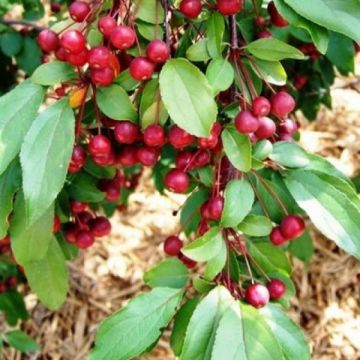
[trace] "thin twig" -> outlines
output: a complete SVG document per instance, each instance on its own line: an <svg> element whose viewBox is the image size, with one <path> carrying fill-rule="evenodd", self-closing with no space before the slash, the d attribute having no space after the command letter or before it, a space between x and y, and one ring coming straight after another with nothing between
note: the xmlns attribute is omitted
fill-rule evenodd
<svg viewBox="0 0 360 360"><path fill-rule="evenodd" d="M45 27L44 27L32 22L24 20L12 20L0 19L0 23L6 25L11 26L16 25L20 25L26 27L30 27L38 31L41 31L45 29Z"/></svg>

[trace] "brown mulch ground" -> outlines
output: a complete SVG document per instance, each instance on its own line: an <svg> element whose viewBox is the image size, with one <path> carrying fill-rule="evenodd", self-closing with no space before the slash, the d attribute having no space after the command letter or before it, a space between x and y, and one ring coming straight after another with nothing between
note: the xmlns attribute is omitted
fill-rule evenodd
<svg viewBox="0 0 360 360"><path fill-rule="evenodd" d="M165 237L177 229L177 219L172 216L172 211L185 201L183 197L172 195L165 197L153 192L150 181L145 179L136 194L132 195L128 211L113 218L113 235L100 241L89 251L82 254L76 262L69 264L71 272L71 290L66 304L58 312L52 312L43 308L32 294L27 295L26 300L32 319L24 324L24 329L34 336L42 347L41 354L23 356L11 349L6 349L4 359L27 359L84 360L92 344L96 329L100 321L125 304L129 299L143 289L142 274L163 256L161 246ZM297 297L293 299L292 316L306 329L313 351L313 360L353 360L360 359L360 284L355 276L360 272L360 263L341 251L331 242L316 233L316 253L310 264L306 266L295 260L294 280L297 287ZM325 156L338 167L351 176L360 170L360 96L355 90L341 89L355 79L347 79L338 81L333 91L334 99L334 112L321 111L318 122L306 125L303 134L303 145L309 149ZM141 359L174 359L165 339L162 339L154 351Z"/></svg>

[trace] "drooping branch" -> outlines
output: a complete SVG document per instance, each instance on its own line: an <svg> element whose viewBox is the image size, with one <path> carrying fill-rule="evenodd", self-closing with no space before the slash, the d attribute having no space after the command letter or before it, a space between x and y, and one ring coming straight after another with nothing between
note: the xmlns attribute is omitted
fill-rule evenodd
<svg viewBox="0 0 360 360"><path fill-rule="evenodd" d="M20 25L26 27L30 27L40 32L41 31L45 29L45 27L43 27L35 23L29 21L23 20L12 20L0 19L0 23L6 25L11 26L16 25Z"/></svg>

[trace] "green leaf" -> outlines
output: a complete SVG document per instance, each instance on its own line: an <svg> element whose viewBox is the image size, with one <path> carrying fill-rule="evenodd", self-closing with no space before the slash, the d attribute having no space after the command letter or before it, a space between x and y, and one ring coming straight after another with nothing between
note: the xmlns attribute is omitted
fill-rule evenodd
<svg viewBox="0 0 360 360"><path fill-rule="evenodd" d="M145 38L147 40L151 41L155 39L163 39L164 35L164 32L162 27L158 25L145 22L138 19L136 22L136 27L141 36Z"/></svg>
<svg viewBox="0 0 360 360"><path fill-rule="evenodd" d="M221 231L217 227L213 227L202 236L198 238L194 241L182 249L182 253L186 256L196 261L207 261L211 259L215 256L220 252L224 241L222 235Z"/></svg>
<svg viewBox="0 0 360 360"><path fill-rule="evenodd" d="M313 242L311 237L308 231L305 231L302 236L296 239L296 241L291 241L288 249L291 254L296 257L302 261L306 263L310 260L315 250Z"/></svg>
<svg viewBox="0 0 360 360"><path fill-rule="evenodd" d="M222 271L225 266L227 258L227 249L226 245L224 241L222 241L222 245L220 250L217 255L210 259L207 264L204 271L204 279L210 281L214 279L216 275L217 275Z"/></svg>
<svg viewBox="0 0 360 360"><path fill-rule="evenodd" d="M74 131L75 120L73 112L69 107L68 98L64 98L59 100L42 112L33 123L30 129L26 135L21 150L20 157L23 174L23 188L26 206L26 215L29 220L29 224L37 220L50 206L62 188L64 184L75 140Z"/></svg>
<svg viewBox="0 0 360 360"><path fill-rule="evenodd" d="M273 147L272 143L268 140L260 140L254 145L253 150L253 157L258 160L263 160L267 158L272 152L273 151Z"/></svg>
<svg viewBox="0 0 360 360"><path fill-rule="evenodd" d="M339 70L341 74L346 76L350 73L354 73L355 63L355 51L353 41L349 38L341 34L337 33L331 32L329 46L326 56Z"/></svg>
<svg viewBox="0 0 360 360"><path fill-rule="evenodd" d="M18 319L27 320L29 316L28 315L23 298L24 297L14 290L9 290L4 293L0 294L0 310L4 312L7 321L9 325L14 326L17 324Z"/></svg>
<svg viewBox="0 0 360 360"><path fill-rule="evenodd" d="M238 229L243 233L249 236L257 237L268 236L271 232L273 227L271 222L266 216L250 214L238 225Z"/></svg>
<svg viewBox="0 0 360 360"><path fill-rule="evenodd" d="M99 190L96 185L97 181L94 177L82 172L81 172L75 176L75 177L72 181L68 189L69 194L72 199L83 202L93 202L95 203L100 202L105 199L105 193Z"/></svg>
<svg viewBox="0 0 360 360"><path fill-rule="evenodd" d="M23 265L28 262L40 260L47 254L49 243L54 240L52 232L54 219L54 206L52 205L34 222L30 224L26 216L26 211L23 193L19 193L16 198L13 217L11 221L10 233L11 237L11 246L17 262Z"/></svg>
<svg viewBox="0 0 360 360"><path fill-rule="evenodd" d="M16 88L0 98L1 117L0 120L0 174L2 174L10 163L13 160L20 150L23 139L30 127L32 122L36 116L38 109L44 97L44 91L41 86L35 85L28 82L24 82L16 87Z"/></svg>
<svg viewBox="0 0 360 360"><path fill-rule="evenodd" d="M144 282L152 288L157 287L182 288L185 286L188 280L189 273L188 270L184 264L176 258L170 258L163 261L150 270L144 274Z"/></svg>
<svg viewBox="0 0 360 360"><path fill-rule="evenodd" d="M24 353L35 352L40 350L40 348L36 342L22 331L20 330L12 330L14 331L7 332L5 335L6 342L12 347Z"/></svg>
<svg viewBox="0 0 360 360"><path fill-rule="evenodd" d="M162 7L161 2L160 0L142 0L137 3L136 4L136 9L135 13L137 18L149 23L155 24L159 24L163 22L164 20L164 11Z"/></svg>
<svg viewBox="0 0 360 360"><path fill-rule="evenodd" d="M208 52L207 44L208 40L206 38L202 39L201 39L193 44L188 48L186 52L186 56L190 61L195 62L204 62L210 59L210 55Z"/></svg>
<svg viewBox="0 0 360 360"><path fill-rule="evenodd" d="M329 33L327 29L312 22L301 16L297 13L289 6L286 4L285 0L275 0L275 4L277 9L282 16L289 21L291 25L305 30L309 33L314 44L321 53L325 54L328 46L329 40Z"/></svg>
<svg viewBox="0 0 360 360"><path fill-rule="evenodd" d="M299 50L295 47L291 46L284 42L275 38L266 38L264 39L259 39L252 42L245 46L245 47L251 54L260 59L270 61L278 61L286 59L296 59L301 60L305 58L304 54Z"/></svg>
<svg viewBox="0 0 360 360"><path fill-rule="evenodd" d="M219 92L227 90L230 87L234 80L234 71L232 66L227 60L223 59L213 59L209 64L206 71L206 75L207 79L213 90L214 95L217 95Z"/></svg>
<svg viewBox="0 0 360 360"><path fill-rule="evenodd" d="M299 206L307 213L314 224L325 236L334 241L338 246L354 256L360 259L360 240L358 236L360 229L360 213L359 209L347 195L334 186L329 182L325 181L315 174L308 171L297 170L290 173L285 180L286 185Z"/></svg>
<svg viewBox="0 0 360 360"><path fill-rule="evenodd" d="M19 163L16 159L9 166L5 172L0 176L0 223L0 239L5 237L8 231L9 225L9 217L13 209L13 202L14 196L21 184L21 171Z"/></svg>
<svg viewBox="0 0 360 360"><path fill-rule="evenodd" d="M206 360L210 360L217 329L220 321L225 311L234 301L231 295L225 287L218 286L209 293L200 303L196 308L191 318L187 329L182 351L180 356L180 360L193 360L197 359Z"/></svg>
<svg viewBox="0 0 360 360"><path fill-rule="evenodd" d="M270 61L262 60L254 57L254 61L250 63L255 73L261 78L272 84L280 86L286 84L287 79L287 75L285 69L279 61Z"/></svg>
<svg viewBox="0 0 360 360"><path fill-rule="evenodd" d="M250 184L245 178L238 180L240 179L231 180L226 186L224 193L224 208L222 214L221 220L221 224L225 227L235 227L247 216L251 209L254 202L255 196L254 192Z"/></svg>
<svg viewBox="0 0 360 360"><path fill-rule="evenodd" d="M129 91L133 90L138 86L140 82L136 81L130 74L129 70L127 69L123 71L122 71L114 81L114 83L115 83L121 86L124 90Z"/></svg>
<svg viewBox="0 0 360 360"><path fill-rule="evenodd" d="M280 271L288 275L291 273L291 265L288 258L284 252L284 251L279 248L275 247L269 242L261 242L255 243L247 240L248 249L251 256L252 255L261 268L267 273Z"/></svg>
<svg viewBox="0 0 360 360"><path fill-rule="evenodd" d="M56 310L62 305L65 300L69 286L68 281L68 270L66 266L64 254L55 238L53 238L49 245L47 254L40 260L24 264L25 274L31 288L39 298L42 303L51 310Z"/></svg>
<svg viewBox="0 0 360 360"><path fill-rule="evenodd" d="M216 285L215 283L204 279L204 278L199 277L195 277L192 282L193 288L200 294L204 294L210 292Z"/></svg>
<svg viewBox="0 0 360 360"><path fill-rule="evenodd" d="M127 120L136 121L137 117L136 111L128 95L122 87L118 85L114 84L113 85L97 88L97 103L101 111L106 115L112 119L119 120Z"/></svg>
<svg viewBox="0 0 360 360"><path fill-rule="evenodd" d="M31 74L37 67L41 65L41 60L42 52L39 47L36 40L29 36L24 37L24 45L20 53L17 54L16 57L17 64L19 68L25 71L26 73Z"/></svg>
<svg viewBox="0 0 360 360"><path fill-rule="evenodd" d="M234 167L243 172L248 172L251 168L252 161L251 156L251 144L248 136L239 133L234 127L229 127L223 130L221 137L222 139L225 153Z"/></svg>
<svg viewBox="0 0 360 360"><path fill-rule="evenodd" d="M173 121L182 128L190 133L199 137L207 137L210 133L213 124L216 120L217 116L217 106L213 98L212 89L205 76L200 70L185 59L178 59L169 60L161 70L160 77L160 89L163 101Z"/></svg>
<svg viewBox="0 0 360 360"><path fill-rule="evenodd" d="M191 317L194 311L200 300L200 297L195 297L185 302L182 306L177 313L174 320L174 323L170 339L170 344L173 351L176 356L179 356L181 353L186 333L186 330L189 323Z"/></svg>
<svg viewBox="0 0 360 360"><path fill-rule="evenodd" d="M308 343L302 331L288 315L282 311L278 305L269 303L267 306L259 310L260 315L271 329L273 334L281 348L284 355L288 360L310 360L311 356Z"/></svg>
<svg viewBox="0 0 360 360"><path fill-rule="evenodd" d="M74 79L77 77L73 66L65 62L59 61L51 61L51 62L43 64L36 69L31 77L31 81L35 84L46 86L50 86L54 85Z"/></svg>
<svg viewBox="0 0 360 360"><path fill-rule="evenodd" d="M104 321L100 326L95 339L95 348L90 354L89 360L123 360L135 358L141 354L158 339L162 332L162 329L167 326L174 315L183 295L182 291L178 289L164 288L156 288L148 293L143 294L131 300L128 305Z"/></svg>
<svg viewBox="0 0 360 360"><path fill-rule="evenodd" d="M10 31L5 33L0 37L0 46L1 50L6 56L11 57L17 54L21 51L23 44L23 38L18 31Z"/></svg>
<svg viewBox="0 0 360 360"><path fill-rule="evenodd" d="M209 17L207 21L207 25L206 30L208 40L206 45L207 45L208 52L211 58L221 58L222 54L222 40L224 35L225 27L224 17L220 13L216 12L212 12Z"/></svg>
<svg viewBox="0 0 360 360"><path fill-rule="evenodd" d="M305 0L301 1L295 0L284 0L296 13L317 24L326 28L345 35L360 43L360 27L359 23L360 13L360 4L358 0L335 1L333 0L319 0L315 3L311 0Z"/></svg>
<svg viewBox="0 0 360 360"><path fill-rule="evenodd" d="M286 167L293 168L299 168L304 167L309 164L309 160L307 154L303 148L296 144L291 142L282 141L274 144L273 148L273 152L269 156L270 159Z"/></svg>

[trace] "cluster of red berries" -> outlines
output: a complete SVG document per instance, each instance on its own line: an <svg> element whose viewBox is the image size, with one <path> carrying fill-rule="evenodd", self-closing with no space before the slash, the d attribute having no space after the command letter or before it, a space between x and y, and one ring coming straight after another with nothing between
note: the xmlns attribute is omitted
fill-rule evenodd
<svg viewBox="0 0 360 360"><path fill-rule="evenodd" d="M285 91L280 91L272 96L270 100L263 96L259 96L253 100L251 111L247 110L241 110L235 119L235 128L241 133L250 135L252 142L256 142L257 140L270 139L276 135L277 140L281 140L292 141L292 136L298 129L297 125L293 120L286 118L295 108L296 103L292 96ZM271 114L280 120L276 124L272 119L267 116ZM278 133L276 133L278 127Z"/></svg>
<svg viewBox="0 0 360 360"><path fill-rule="evenodd" d="M287 215L281 222L279 226L275 227L272 231L270 235L270 239L272 243L276 246L282 245L291 240L299 238L303 233L305 229L305 225L304 221L300 216L294 215Z"/></svg>
<svg viewBox="0 0 360 360"><path fill-rule="evenodd" d="M181 251L181 250L183 246L183 241L176 235L171 235L165 240L164 245L164 252L169 256L177 257L182 263L190 269L194 268L197 264L197 262L185 256Z"/></svg>
<svg viewBox="0 0 360 360"><path fill-rule="evenodd" d="M284 283L279 279L271 279L265 287L263 284L257 283L251 285L246 289L245 296L245 300L250 304L256 308L260 308L265 306L270 300L278 300L284 295L286 291L286 287Z"/></svg>

